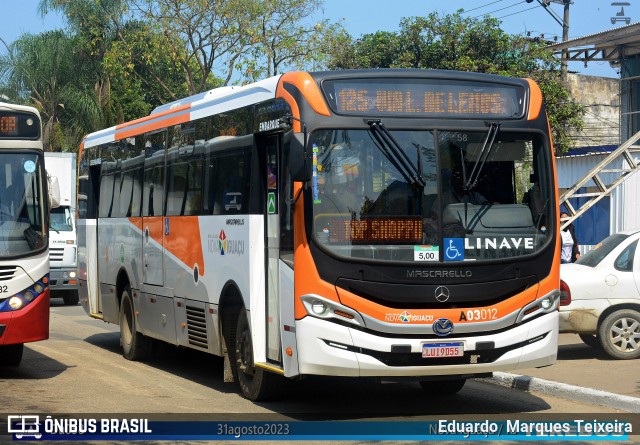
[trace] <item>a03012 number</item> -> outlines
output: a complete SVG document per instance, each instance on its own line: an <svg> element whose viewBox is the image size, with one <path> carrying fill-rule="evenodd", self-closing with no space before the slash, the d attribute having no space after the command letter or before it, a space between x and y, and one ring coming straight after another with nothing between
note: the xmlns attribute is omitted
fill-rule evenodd
<svg viewBox="0 0 640 445"><path fill-rule="evenodd" d="M498 318L498 310L495 308L488 308L484 309L478 309L463 311L461 311L459 321L481 321L494 320Z"/></svg>

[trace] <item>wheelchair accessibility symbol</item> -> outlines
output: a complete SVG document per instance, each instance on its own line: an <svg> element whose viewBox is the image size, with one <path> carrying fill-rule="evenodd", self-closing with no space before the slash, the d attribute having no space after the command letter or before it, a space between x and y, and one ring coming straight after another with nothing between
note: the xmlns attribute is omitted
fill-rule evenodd
<svg viewBox="0 0 640 445"><path fill-rule="evenodd" d="M444 261L460 261L464 260L464 238L444 238Z"/></svg>

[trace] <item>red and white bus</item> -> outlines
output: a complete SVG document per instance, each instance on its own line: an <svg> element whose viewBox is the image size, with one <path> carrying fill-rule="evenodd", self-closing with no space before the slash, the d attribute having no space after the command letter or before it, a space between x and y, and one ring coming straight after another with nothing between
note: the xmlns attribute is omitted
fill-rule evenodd
<svg viewBox="0 0 640 445"><path fill-rule="evenodd" d="M245 86L218 88L156 108L149 116L90 134L85 138L80 151L79 280L81 302L89 315L120 326L124 357L132 360L144 357L155 339L225 357L225 380L237 380L246 398L257 400L269 397L282 379L313 375L416 379L426 391L451 394L461 389L466 379L498 371L550 365L557 359L559 268L557 197L553 149L541 93L534 81L481 74L428 70L366 70L284 74Z"/></svg>
<svg viewBox="0 0 640 445"><path fill-rule="evenodd" d="M49 266L48 245L49 205L47 179L44 163L40 116L36 108L0 103L0 365L18 366L22 358L24 343L47 339L49 335Z"/></svg>

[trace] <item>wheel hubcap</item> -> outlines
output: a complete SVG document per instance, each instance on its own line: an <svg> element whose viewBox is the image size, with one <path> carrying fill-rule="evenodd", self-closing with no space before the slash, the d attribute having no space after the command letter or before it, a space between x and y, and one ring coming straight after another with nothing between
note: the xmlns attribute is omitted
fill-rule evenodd
<svg viewBox="0 0 640 445"><path fill-rule="evenodd" d="M614 347L622 352L627 352L625 353L633 352L640 349L640 321L630 318L622 318L614 323L610 332L610 340Z"/></svg>
<svg viewBox="0 0 640 445"><path fill-rule="evenodd" d="M249 376L253 376L254 370L252 359L252 349L250 336L250 332L246 330L247 331L242 332L240 339L239 350L240 369L245 375Z"/></svg>

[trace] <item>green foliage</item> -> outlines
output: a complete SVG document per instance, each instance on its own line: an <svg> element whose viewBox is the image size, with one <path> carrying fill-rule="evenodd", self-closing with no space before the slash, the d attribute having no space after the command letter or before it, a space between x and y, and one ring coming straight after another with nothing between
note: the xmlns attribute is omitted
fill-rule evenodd
<svg viewBox="0 0 640 445"><path fill-rule="evenodd" d="M452 70L481 72L516 77L528 77L534 79L541 88L549 117L557 153L562 153L573 146L569 131L582 129L583 107L571 100L567 90L562 84L559 62L539 44L519 36L508 35L499 28L500 22L493 18L463 18L460 13L445 16L433 13L426 16L402 19L399 32L378 32L347 41L343 41L329 49L331 55L328 66L332 69L375 68L411 68Z"/></svg>
<svg viewBox="0 0 640 445"><path fill-rule="evenodd" d="M51 31L36 35L25 34L12 44L0 62L3 89L14 102L34 105L40 112L43 122L43 141L46 149L52 151L63 151L65 142L79 143L82 135L96 127L100 121L100 110L90 87L91 72L77 62L78 48L77 40L67 35L62 31ZM65 134L61 135L60 128L65 128Z"/></svg>
<svg viewBox="0 0 640 445"><path fill-rule="evenodd" d="M339 38L343 30L341 26L325 19L310 25L304 21L312 16L322 5L322 0L261 0L256 3L258 10L255 20L251 25L249 51L238 58L236 69L240 70L244 80L254 81L281 73L287 70L313 69L323 66L326 61L327 45Z"/></svg>

